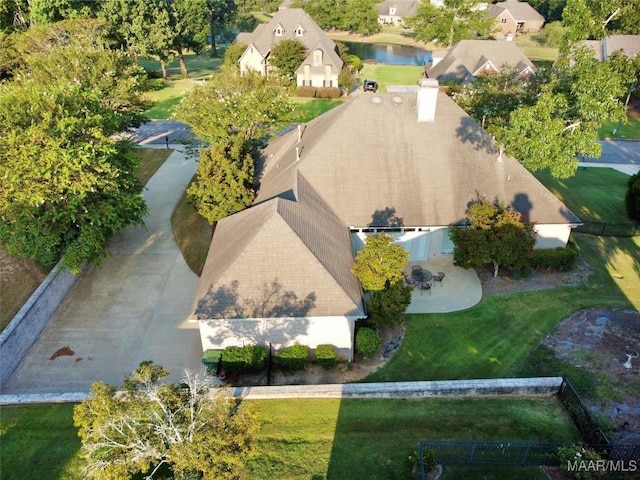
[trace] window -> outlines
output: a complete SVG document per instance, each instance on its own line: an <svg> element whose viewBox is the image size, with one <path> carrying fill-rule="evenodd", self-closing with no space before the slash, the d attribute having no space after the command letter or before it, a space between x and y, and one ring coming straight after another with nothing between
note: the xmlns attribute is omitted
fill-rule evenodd
<svg viewBox="0 0 640 480"><path fill-rule="evenodd" d="M507 23L507 19L506 18L502 18L501 21L502 24L506 24Z"/></svg>
<svg viewBox="0 0 640 480"><path fill-rule="evenodd" d="M300 25L297 26L295 30L295 35L299 37L303 36L305 32L304 28Z"/></svg>
<svg viewBox="0 0 640 480"><path fill-rule="evenodd" d="M390 7L389 12L390 15L395 15L395 11L396 11L395 7Z"/></svg>
<svg viewBox="0 0 640 480"><path fill-rule="evenodd" d="M282 26L280 25L279 25L275 28L274 32L276 36L281 36L284 34L284 30Z"/></svg>

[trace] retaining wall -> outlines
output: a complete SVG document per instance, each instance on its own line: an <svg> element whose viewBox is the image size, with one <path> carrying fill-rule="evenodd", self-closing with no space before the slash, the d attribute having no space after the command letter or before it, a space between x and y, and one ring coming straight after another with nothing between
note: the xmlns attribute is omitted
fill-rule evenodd
<svg viewBox="0 0 640 480"><path fill-rule="evenodd" d="M64 268L58 263L31 296L0 335L0 392L6 383L46 325L68 292L78 279L79 275L73 275L68 269Z"/></svg>

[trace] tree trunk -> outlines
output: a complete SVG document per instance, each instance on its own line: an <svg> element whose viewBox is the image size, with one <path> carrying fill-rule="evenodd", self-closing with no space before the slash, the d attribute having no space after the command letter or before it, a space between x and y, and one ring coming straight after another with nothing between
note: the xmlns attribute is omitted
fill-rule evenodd
<svg viewBox="0 0 640 480"><path fill-rule="evenodd" d="M217 49L215 39L215 20L213 8L210 5L209 10L210 33L211 57L217 57Z"/></svg>
<svg viewBox="0 0 640 480"><path fill-rule="evenodd" d="M186 63L184 58L184 54L182 50L178 48L179 65L180 63L181 75L183 79L189 78L188 77L188 71Z"/></svg>
<svg viewBox="0 0 640 480"><path fill-rule="evenodd" d="M167 80L168 79L168 75L166 63L164 60L160 60L160 63L162 72L163 80Z"/></svg>
<svg viewBox="0 0 640 480"><path fill-rule="evenodd" d="M499 268L499 264L494 260L492 260L494 267L494 273L493 277L496 278L498 277Z"/></svg>

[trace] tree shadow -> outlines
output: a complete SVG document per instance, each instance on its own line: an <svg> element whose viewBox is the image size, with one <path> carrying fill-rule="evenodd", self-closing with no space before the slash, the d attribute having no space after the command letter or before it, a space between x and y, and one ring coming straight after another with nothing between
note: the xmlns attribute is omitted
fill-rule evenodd
<svg viewBox="0 0 640 480"><path fill-rule="evenodd" d="M221 345L230 338L249 344L268 345L269 343L282 344L308 333L310 322L306 318L315 306L316 300L316 292L310 292L303 298L299 298L295 292L285 289L275 278L271 283L264 283L261 289L252 294L240 293L241 289L238 280L214 289L210 287L207 293L197 303L195 317L200 320L211 319L209 324L215 327L215 334L207 337L213 344Z"/></svg>
<svg viewBox="0 0 640 480"><path fill-rule="evenodd" d="M395 207L385 207L385 210L376 210L371 216L372 219L368 226L375 227L403 227L404 223L402 218L397 216Z"/></svg>
<svg viewBox="0 0 640 480"><path fill-rule="evenodd" d="M470 144L474 146L475 150L479 151L483 151L488 154L498 156L500 153L500 149L496 146L493 138L479 125L470 117L465 116L461 121L460 125L456 130L457 135L461 142Z"/></svg>

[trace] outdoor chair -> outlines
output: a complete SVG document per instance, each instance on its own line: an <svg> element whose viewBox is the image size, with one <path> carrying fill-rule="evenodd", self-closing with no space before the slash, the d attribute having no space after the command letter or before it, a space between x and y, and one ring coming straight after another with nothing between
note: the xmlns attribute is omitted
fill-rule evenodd
<svg viewBox="0 0 640 480"><path fill-rule="evenodd" d="M420 285L420 292L422 296L422 292L425 290L429 291L430 296L431 294L431 284L427 282L421 282Z"/></svg>
<svg viewBox="0 0 640 480"><path fill-rule="evenodd" d="M416 286L416 281L413 277L406 275L405 274L404 279L407 285L412 287L413 288L417 287Z"/></svg>
<svg viewBox="0 0 640 480"><path fill-rule="evenodd" d="M435 282L440 282L441 288L442 286L442 280L444 279L445 275L445 273L443 272L437 272L437 275L433 275L432 280Z"/></svg>

